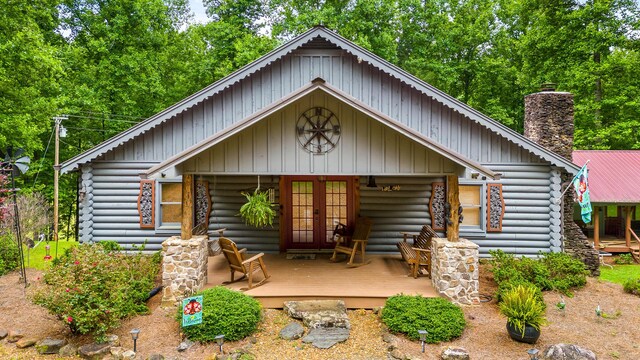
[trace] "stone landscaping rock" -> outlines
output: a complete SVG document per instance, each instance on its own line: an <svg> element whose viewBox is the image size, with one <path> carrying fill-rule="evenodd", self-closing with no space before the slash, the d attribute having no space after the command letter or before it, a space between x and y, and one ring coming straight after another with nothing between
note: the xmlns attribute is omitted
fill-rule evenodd
<svg viewBox="0 0 640 360"><path fill-rule="evenodd" d="M5 329L0 329L0 340L5 339L3 338L7 337L8 333Z"/></svg>
<svg viewBox="0 0 640 360"><path fill-rule="evenodd" d="M544 360L597 360L595 353L587 349L571 344L566 344L560 343L548 347L543 351L541 359Z"/></svg>
<svg viewBox="0 0 640 360"><path fill-rule="evenodd" d="M189 340L190 339L186 339L182 342L181 342L177 348L177 351L182 352L187 350L193 346L194 344L195 343Z"/></svg>
<svg viewBox="0 0 640 360"><path fill-rule="evenodd" d="M131 360L135 359L136 355L136 353L131 350L126 350L122 355L122 359L125 360Z"/></svg>
<svg viewBox="0 0 640 360"><path fill-rule="evenodd" d="M444 360L469 360L470 358L468 351L465 349L460 347L456 348L449 347L445 349L444 349L441 354L441 359Z"/></svg>
<svg viewBox="0 0 640 360"><path fill-rule="evenodd" d="M123 358L123 353L127 350L122 347L119 347L115 346L110 348L110 354L111 354L113 359L118 360L124 359Z"/></svg>
<svg viewBox="0 0 640 360"><path fill-rule="evenodd" d="M24 334L19 330L9 330L7 337L7 341L10 343L14 343L23 338L24 336Z"/></svg>
<svg viewBox="0 0 640 360"><path fill-rule="evenodd" d="M284 309L291 317L302 320L304 324L311 329L327 327L334 327L348 329L350 328L350 323L346 311L346 307L343 300L311 300L307 301L289 301L284 303Z"/></svg>
<svg viewBox="0 0 640 360"><path fill-rule="evenodd" d="M36 339L22 338L16 342L16 347L21 349L25 348L30 347L36 344L37 340Z"/></svg>
<svg viewBox="0 0 640 360"><path fill-rule="evenodd" d="M310 343L315 347L323 349L327 349L340 342L343 342L348 339L351 330L337 327L329 327L327 328L312 328L306 336L302 338L302 341L306 343Z"/></svg>
<svg viewBox="0 0 640 360"><path fill-rule="evenodd" d="M58 353L61 357L67 357L76 356L78 352L78 350L74 345L68 344L67 344L60 349Z"/></svg>
<svg viewBox="0 0 640 360"><path fill-rule="evenodd" d="M300 324L296 322L292 322L287 325L281 330L279 334L280 338L287 340L292 340L299 339L304 333L304 328Z"/></svg>
<svg viewBox="0 0 640 360"><path fill-rule="evenodd" d="M163 355L159 354L153 354L146 358L148 359L145 360L163 360L165 359Z"/></svg>
<svg viewBox="0 0 640 360"><path fill-rule="evenodd" d="M81 346L78 350L78 354L84 359L91 360L101 360L105 355L110 354L110 349L112 346L108 343L93 343Z"/></svg>
<svg viewBox="0 0 640 360"><path fill-rule="evenodd" d="M55 339L47 338L40 341L36 344L36 349L39 354L58 354L61 348L66 345L66 340L62 339Z"/></svg>
<svg viewBox="0 0 640 360"><path fill-rule="evenodd" d="M106 338L105 342L109 344L109 345L113 347L113 346L117 347L121 345L120 341L118 336L114 334L109 334L111 335L107 335Z"/></svg>
<svg viewBox="0 0 640 360"><path fill-rule="evenodd" d="M406 358L404 354L399 350L397 349L395 349L389 353L390 357L394 359L403 360Z"/></svg>

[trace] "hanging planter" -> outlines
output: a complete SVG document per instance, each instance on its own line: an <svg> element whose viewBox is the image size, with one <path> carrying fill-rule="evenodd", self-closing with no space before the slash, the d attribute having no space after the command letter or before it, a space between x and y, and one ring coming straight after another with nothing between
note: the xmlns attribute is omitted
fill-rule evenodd
<svg viewBox="0 0 640 360"><path fill-rule="evenodd" d="M274 205L269 200L269 191L260 191L259 187L251 194L246 192L242 192L242 195L246 197L247 201L240 209L240 215L246 224L259 228L264 227L268 225L272 225L276 212L273 208Z"/></svg>

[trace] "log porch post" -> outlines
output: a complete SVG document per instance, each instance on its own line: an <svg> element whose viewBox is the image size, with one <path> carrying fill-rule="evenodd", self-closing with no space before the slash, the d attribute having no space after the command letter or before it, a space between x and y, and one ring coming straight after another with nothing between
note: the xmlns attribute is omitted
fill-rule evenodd
<svg viewBox="0 0 640 360"><path fill-rule="evenodd" d="M594 219L593 218L594 226L594 247L596 250L600 250L599 243L600 221L599 215L600 211L600 207L599 206L595 206Z"/></svg>
<svg viewBox="0 0 640 360"><path fill-rule="evenodd" d="M459 241L459 215L458 210L460 206L459 193L459 184L457 175L447 175L447 201L450 205L450 210L449 219L451 220L451 224L447 226L446 231L447 235L447 239L452 242L456 242Z"/></svg>
<svg viewBox="0 0 640 360"><path fill-rule="evenodd" d="M626 245L630 250L631 231L630 233L631 225L631 219L632 207L630 206L626 206L625 209L625 216L626 214L625 223L625 238Z"/></svg>
<svg viewBox="0 0 640 360"><path fill-rule="evenodd" d="M191 239L193 235L194 211L194 178L192 174L182 174L182 211L181 234L181 239L186 240Z"/></svg>

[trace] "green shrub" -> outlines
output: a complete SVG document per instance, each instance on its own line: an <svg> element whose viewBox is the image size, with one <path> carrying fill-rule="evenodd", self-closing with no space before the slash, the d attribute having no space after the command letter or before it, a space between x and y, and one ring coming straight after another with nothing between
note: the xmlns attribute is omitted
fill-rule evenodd
<svg viewBox="0 0 640 360"><path fill-rule="evenodd" d="M460 337L466 325L463 311L459 307L444 299L440 298L426 298L419 296L396 295L387 299L382 312L382 320L388 327L392 331L406 334L410 339L415 340L419 339L417 330L423 329L428 331L426 342L431 343L438 343Z"/></svg>
<svg viewBox="0 0 640 360"><path fill-rule="evenodd" d="M499 285L506 281L525 281L533 284L542 290L558 290L570 296L569 288L580 287L585 286L587 273L582 262L565 253L552 253L540 254L541 258L537 259L523 257L519 259L510 254L507 254L500 250L489 252L492 256L492 270L495 280Z"/></svg>
<svg viewBox="0 0 640 360"><path fill-rule="evenodd" d="M515 288L519 286L532 287L535 289L535 297L546 309L546 304L541 290L538 286L526 280L519 278L515 278L514 280L508 281L504 281L498 285L498 289L496 293L496 300L501 303L505 294Z"/></svg>
<svg viewBox="0 0 640 360"><path fill-rule="evenodd" d="M525 325L531 326L538 330L546 323L545 315L545 306L536 298L536 294L540 291L535 285L518 285L505 293L499 306L502 314L507 317L508 323L513 326L524 335L525 329Z"/></svg>
<svg viewBox="0 0 640 360"><path fill-rule="evenodd" d="M69 249L53 263L51 269L44 274L44 285L37 289L33 298L34 302L43 306L67 324L74 334L93 334L99 341L107 331L117 326L120 319L133 315L148 312L145 302L149 292L154 286L154 281L159 266L151 261L151 257L140 254L125 254L112 251L111 245L104 246L99 243L92 245L85 244Z"/></svg>
<svg viewBox="0 0 640 360"><path fill-rule="evenodd" d="M618 265L626 265L633 264L634 262L633 256L631 254L627 253L623 254L621 254L615 258L614 262Z"/></svg>
<svg viewBox="0 0 640 360"><path fill-rule="evenodd" d="M0 276L1 276L14 270L18 267L19 263L19 253L17 244L10 235L0 235Z"/></svg>
<svg viewBox="0 0 640 360"><path fill-rule="evenodd" d="M203 295L203 320L202 324L184 327L182 331L190 340L205 342L214 341L217 335L225 335L225 340L234 341L242 339L251 334L257 329L257 325L261 318L261 307L258 301L248 295L219 286L203 291L195 295ZM181 321L182 315L181 308L178 314L178 320Z"/></svg>
<svg viewBox="0 0 640 360"><path fill-rule="evenodd" d="M623 288L625 292L640 296L640 278L635 278L637 279L629 279L624 282L623 287Z"/></svg>

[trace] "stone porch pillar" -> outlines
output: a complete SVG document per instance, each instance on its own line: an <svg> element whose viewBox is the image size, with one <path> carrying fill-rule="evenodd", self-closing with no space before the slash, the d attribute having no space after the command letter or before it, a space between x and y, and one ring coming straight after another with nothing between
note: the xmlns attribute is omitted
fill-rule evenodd
<svg viewBox="0 0 640 360"><path fill-rule="evenodd" d="M185 240L177 236L170 237L162 243L162 279L163 291L162 306L171 307L184 298L189 296L194 293L202 290L207 281L208 259L208 252L207 248L208 236L204 235Z"/></svg>

